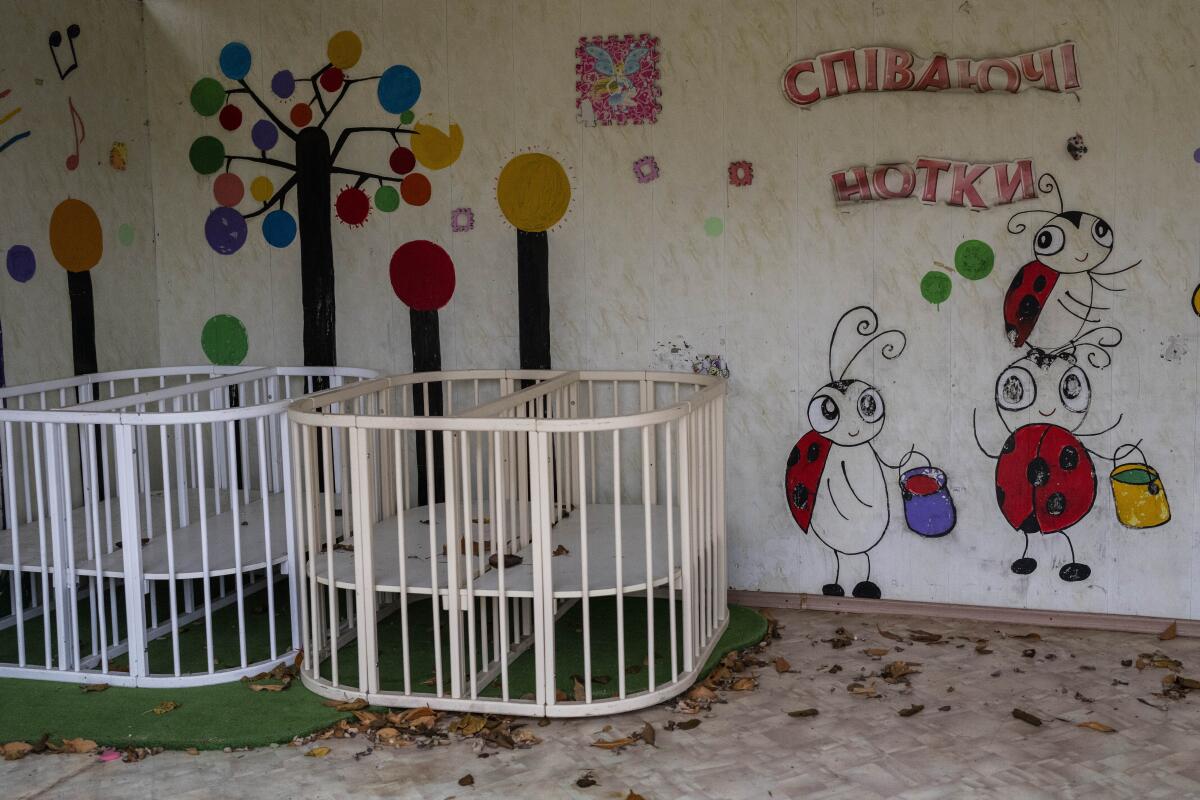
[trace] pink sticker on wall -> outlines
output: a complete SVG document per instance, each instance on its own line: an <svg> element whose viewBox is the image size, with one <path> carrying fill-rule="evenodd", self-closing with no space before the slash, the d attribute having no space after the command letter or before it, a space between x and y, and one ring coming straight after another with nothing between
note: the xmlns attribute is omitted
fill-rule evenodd
<svg viewBox="0 0 1200 800"><path fill-rule="evenodd" d="M580 38L577 50L577 107L581 121L601 125L654 123L661 108L657 99L661 94L658 84L658 39L647 34L637 36Z"/></svg>

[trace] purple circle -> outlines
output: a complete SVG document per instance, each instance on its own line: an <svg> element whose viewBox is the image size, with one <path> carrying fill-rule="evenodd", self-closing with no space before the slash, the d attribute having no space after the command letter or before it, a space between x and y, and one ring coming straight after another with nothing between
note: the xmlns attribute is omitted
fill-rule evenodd
<svg viewBox="0 0 1200 800"><path fill-rule="evenodd" d="M1194 152L1194 160L1198 163L1200 163L1200 148L1197 148Z"/></svg>
<svg viewBox="0 0 1200 800"><path fill-rule="evenodd" d="M34 253L27 245L14 245L8 250L6 262L9 275L18 282L23 283L27 282L34 276L36 269L36 259Z"/></svg>
<svg viewBox="0 0 1200 800"><path fill-rule="evenodd" d="M254 124L251 133L251 139L257 149L264 151L272 149L278 141L279 131L275 124L268 120L260 120Z"/></svg>
<svg viewBox="0 0 1200 800"><path fill-rule="evenodd" d="M245 243L247 236L247 224L242 215L232 208L226 207L218 207L209 214L205 224L205 236L208 243L213 250L222 255L230 255L238 251Z"/></svg>
<svg viewBox="0 0 1200 800"><path fill-rule="evenodd" d="M271 86L272 92L281 99L287 99L291 97L295 89L295 80L293 75L290 70L281 70L272 77Z"/></svg>

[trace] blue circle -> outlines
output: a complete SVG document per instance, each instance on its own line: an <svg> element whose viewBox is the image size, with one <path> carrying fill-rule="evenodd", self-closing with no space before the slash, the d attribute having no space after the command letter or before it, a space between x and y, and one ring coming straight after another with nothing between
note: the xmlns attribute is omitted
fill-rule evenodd
<svg viewBox="0 0 1200 800"><path fill-rule="evenodd" d="M230 42L222 48L219 58L219 65L223 74L231 80L240 81L249 73L252 59L249 48L241 42Z"/></svg>
<svg viewBox="0 0 1200 800"><path fill-rule="evenodd" d="M251 136L252 142L259 150L266 151L271 149L278 143L279 131L276 125L271 120L260 120L252 126Z"/></svg>
<svg viewBox="0 0 1200 800"><path fill-rule="evenodd" d="M288 212L282 209L278 209L266 215L262 223L263 236L270 245L277 248L284 248L291 244L297 234L297 224L295 218Z"/></svg>
<svg viewBox="0 0 1200 800"><path fill-rule="evenodd" d="M36 258L33 252L27 245L15 245L8 249L6 261L7 270L10 276L18 282L23 283L27 282L34 276L36 269Z"/></svg>
<svg viewBox="0 0 1200 800"><path fill-rule="evenodd" d="M400 114L409 109L417 102L421 91L420 79L416 72L406 65L393 65L383 72L378 81L377 92L379 103L384 110L390 113Z"/></svg>

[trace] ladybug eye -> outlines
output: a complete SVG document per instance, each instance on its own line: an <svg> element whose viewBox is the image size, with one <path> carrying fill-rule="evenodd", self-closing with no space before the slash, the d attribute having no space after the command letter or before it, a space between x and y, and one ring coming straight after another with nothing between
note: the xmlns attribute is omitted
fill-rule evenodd
<svg viewBox="0 0 1200 800"><path fill-rule="evenodd" d="M1059 390L1062 403L1067 410L1077 413L1084 413L1090 405L1090 382L1081 367L1075 366L1066 371L1060 381Z"/></svg>
<svg viewBox="0 0 1200 800"><path fill-rule="evenodd" d="M878 421L882 418L884 411L884 406L882 398L875 389L870 388L863 391L858 400L858 411L861 418L868 423L874 423Z"/></svg>
<svg viewBox="0 0 1200 800"><path fill-rule="evenodd" d="M1112 248L1113 244L1113 233L1111 228L1104 219L1097 218L1093 224L1092 229L1092 236L1096 243L1106 248Z"/></svg>
<svg viewBox="0 0 1200 800"><path fill-rule="evenodd" d="M1036 398L1036 384L1031 373L1023 367L1013 366L1005 370L1000 376L997 382L996 392L998 406L1002 409L1010 411L1018 411L1031 406Z"/></svg>
<svg viewBox="0 0 1200 800"><path fill-rule="evenodd" d="M1056 254L1063 249L1065 241L1063 230L1055 225L1046 225L1037 232L1034 243L1034 251L1036 255L1047 256Z"/></svg>
<svg viewBox="0 0 1200 800"><path fill-rule="evenodd" d="M809 403L808 414L809 422L813 429L819 433L826 433L835 427L840 417L840 412L836 403L832 398L826 395L818 395Z"/></svg>

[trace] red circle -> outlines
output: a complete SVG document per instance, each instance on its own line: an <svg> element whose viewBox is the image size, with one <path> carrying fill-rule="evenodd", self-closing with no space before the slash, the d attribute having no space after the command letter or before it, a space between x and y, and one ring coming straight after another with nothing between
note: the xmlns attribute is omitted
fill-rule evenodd
<svg viewBox="0 0 1200 800"><path fill-rule="evenodd" d="M329 92L335 92L342 88L344 80L344 74L341 69L334 67L330 67L321 74L319 81L322 88Z"/></svg>
<svg viewBox="0 0 1200 800"><path fill-rule="evenodd" d="M425 205L431 197L432 188L429 179L420 173L413 173L404 178L401 184L401 195L408 204L415 206Z"/></svg>
<svg viewBox="0 0 1200 800"><path fill-rule="evenodd" d="M244 195L244 185L239 176L233 173L222 173L215 180L213 186L214 198L219 205L227 207L236 206L242 199Z"/></svg>
<svg viewBox="0 0 1200 800"><path fill-rule="evenodd" d="M411 309L419 311L435 311L446 305L452 297L455 287L455 273L453 263L448 253L441 246L426 240L413 240L399 247L392 256L389 273L393 291Z"/></svg>
<svg viewBox="0 0 1200 800"><path fill-rule="evenodd" d="M340 192L335 202L335 210L339 219L347 225L356 226L363 224L367 219L370 208L370 202L365 192L356 187L347 187Z"/></svg>
<svg viewBox="0 0 1200 800"><path fill-rule="evenodd" d="M389 164L391 168L395 173L403 175L409 173L415 168L416 162L415 156L409 148L403 146L399 146L393 150L389 160Z"/></svg>
<svg viewBox="0 0 1200 800"><path fill-rule="evenodd" d="M226 105L221 109L218 118L220 124L226 131L235 131L240 127L243 119L243 115L241 111L237 106L231 105Z"/></svg>
<svg viewBox="0 0 1200 800"><path fill-rule="evenodd" d="M292 108L290 112L290 118L293 124L301 128L307 126L312 120L313 115L311 107L305 103L297 103Z"/></svg>

